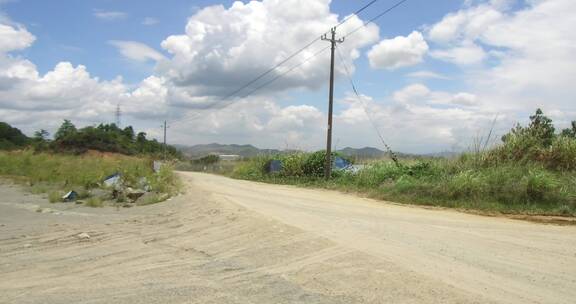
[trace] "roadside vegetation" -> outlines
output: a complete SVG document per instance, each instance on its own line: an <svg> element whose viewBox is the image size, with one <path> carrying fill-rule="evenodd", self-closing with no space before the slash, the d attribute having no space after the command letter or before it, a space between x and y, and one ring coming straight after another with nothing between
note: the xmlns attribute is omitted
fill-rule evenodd
<svg viewBox="0 0 576 304"><path fill-rule="evenodd" d="M71 155L47 153L38 153L29 151L16 151L0 152L0 175L29 186L30 191L37 194L46 194L51 203L62 202L65 194L70 191L75 191L77 195L76 200L83 202L88 206L103 206L104 202L113 203L130 203L130 192L141 192L142 200L150 201L153 196L156 202L164 200L178 193L181 188L179 182L170 165L163 165L158 172L154 172L151 158L134 157L116 154L92 152L81 155ZM121 178L117 184L105 186L104 179L113 174L118 174Z"/></svg>
<svg viewBox="0 0 576 304"><path fill-rule="evenodd" d="M179 192L181 187L178 178L173 172L170 160L164 163L156 173L153 168L154 159L165 157L172 160L182 156L174 147L162 145L155 140L148 140L143 132L136 134L131 126L121 129L114 124L104 124L77 129L70 121L65 120L52 139L48 139L49 135L44 129L36 132L34 137L29 138L17 129L0 122L0 176L20 182L29 186L30 191L37 194L45 194L50 202L62 202L65 194L74 190L73 201L83 202L86 206L99 207L109 204L119 203L129 207L131 202L140 205L147 205L165 200ZM120 177L112 184L106 184L105 179L113 175Z"/></svg>
<svg viewBox="0 0 576 304"><path fill-rule="evenodd" d="M238 165L231 175L236 178L267 182L326 188L358 193L374 198L399 202L493 212L521 214L576 216L576 122L572 123L571 128L556 132L552 121L538 109L527 126L517 126L502 138L501 144L489 149L476 148L473 152L465 153L455 158L435 158L415 160L401 160L397 163L389 160L373 161L360 170L345 170L335 171L332 179L326 180L322 177L324 161L324 151L254 158ZM282 168L279 172L267 173L271 160L281 160Z"/></svg>

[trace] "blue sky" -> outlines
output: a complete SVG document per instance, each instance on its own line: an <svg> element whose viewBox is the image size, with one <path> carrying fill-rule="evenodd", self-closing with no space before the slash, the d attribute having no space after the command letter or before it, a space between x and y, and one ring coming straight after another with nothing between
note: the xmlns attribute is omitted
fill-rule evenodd
<svg viewBox="0 0 576 304"><path fill-rule="evenodd" d="M142 42L162 52L160 44L167 36L183 32L188 18L201 8L212 5L230 6L233 1L200 1L170 0L165 1L105 0L80 1L74 0L41 1L37 0L18 0L5 5L4 10L12 19L26 26L38 39L32 47L24 51L24 55L35 63L42 74L50 71L58 62L66 61L87 66L92 75L109 80L121 74L129 83L136 83L153 73L153 63L137 64L126 60L106 41L113 40L130 40ZM390 37L406 34L424 24L430 24L443 17L444 13L460 8L461 1L448 0L435 2L416 0L407 3L393 13L378 21L382 35ZM331 4L331 10L342 17L355 11L368 1L335 0ZM386 81L395 81L396 77L371 72L364 57L357 63L362 72L360 80L378 79L383 76L387 76ZM363 13L362 17L370 17L374 16L394 1L382 1ZM94 16L98 11L125 13L124 17L106 21ZM143 25L145 18L154 18L159 23L152 25ZM294 44L295 50L301 46Z"/></svg>
<svg viewBox="0 0 576 304"><path fill-rule="evenodd" d="M164 118L173 122L170 139L179 144L216 143L250 143L263 147L316 149L322 146L327 102L327 54L319 55L312 63L278 81L271 88L248 98L233 100L226 109L204 111L199 109L215 102L285 56L282 51L296 50L308 41L369 1L325 0L266 0L262 2L204 1L65 0L51 1L14 0L0 2L0 25L6 25L0 34L0 67L7 71L27 71L26 75L0 74L8 89L0 90L0 115L29 133L40 128L54 130L62 119L70 118L80 126L112 121L115 106L120 104L124 113L123 122L145 130L152 136L159 136L158 126ZM573 120L575 110L570 98L573 92L568 82L550 83L549 78L570 79L574 76L570 54L573 50L570 15L575 6L566 0L531 1L511 0L455 0L433 1L409 0L342 46L345 61L355 69L353 77L363 96L362 103L352 96L341 66L337 76L335 137L345 146L381 146L370 122L371 118L397 150L420 153L467 149L474 137L481 136L497 116L497 130L502 133L540 106L561 125ZM386 9L397 1L381 0L348 23L350 27L357 25ZM550 50L529 43L530 39L558 47ZM297 57L286 66L300 62L305 57ZM320 42L311 49L324 46Z"/></svg>

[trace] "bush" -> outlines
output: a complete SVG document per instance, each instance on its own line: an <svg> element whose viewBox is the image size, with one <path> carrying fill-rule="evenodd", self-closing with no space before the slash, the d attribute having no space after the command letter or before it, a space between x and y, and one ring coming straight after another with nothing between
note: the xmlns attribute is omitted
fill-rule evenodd
<svg viewBox="0 0 576 304"><path fill-rule="evenodd" d="M295 153L288 155L281 158L282 162L282 171L281 173L283 176L300 177L306 176L307 174L306 170L309 170L309 168L306 168L307 165L313 167L313 164L307 164L309 156L305 153Z"/></svg>
<svg viewBox="0 0 576 304"><path fill-rule="evenodd" d="M65 194L61 191L53 191L48 194L48 199L50 203L55 203L64 201L62 199L62 198L64 195Z"/></svg>
<svg viewBox="0 0 576 304"><path fill-rule="evenodd" d="M326 151L319 151L309 154L304 158L302 166L302 171L305 176L319 177L324 175L326 163ZM336 156L332 153L332 157Z"/></svg>
<svg viewBox="0 0 576 304"><path fill-rule="evenodd" d="M95 208L100 208L104 207L104 203L101 198L95 197L89 197L84 204L85 206Z"/></svg>
<svg viewBox="0 0 576 304"><path fill-rule="evenodd" d="M529 170L528 174L524 178L526 182L526 197L529 202L535 202L548 201L546 196L551 196L555 191L558 186L558 182L554 176L543 170Z"/></svg>

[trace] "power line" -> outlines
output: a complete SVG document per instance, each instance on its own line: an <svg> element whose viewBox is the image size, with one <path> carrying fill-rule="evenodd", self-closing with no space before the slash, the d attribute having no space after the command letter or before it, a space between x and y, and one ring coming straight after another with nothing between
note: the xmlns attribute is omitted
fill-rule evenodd
<svg viewBox="0 0 576 304"><path fill-rule="evenodd" d="M323 48L306 59L298 64L294 66L282 73L273 78L267 82L258 87L257 87L241 98L245 98L260 90L261 89L270 84L281 78L287 74L300 67L303 65L316 57L330 48L330 46L326 46L328 47Z"/></svg>
<svg viewBox="0 0 576 304"><path fill-rule="evenodd" d="M256 92L271 84L276 81L310 61L318 56L330 48L330 46L326 46L315 53L301 62L291 67L287 70L277 75L273 78L262 84L241 97L241 98L245 98L252 95ZM193 116L185 117L172 122L172 124L178 123L186 119L193 119L200 115L197 111ZM222 108L226 107L233 103L233 101L224 104Z"/></svg>
<svg viewBox="0 0 576 304"><path fill-rule="evenodd" d="M338 24L333 28L337 28L345 23L354 16L357 16L365 10L371 6L379 0L373 0L371 1L345 18ZM328 31L322 34L323 35L327 34L329 33Z"/></svg>
<svg viewBox="0 0 576 304"><path fill-rule="evenodd" d="M319 41L320 41L322 36L329 33L331 31L328 30L305 45L290 55L286 58L265 71L258 76L234 91L228 94L221 99L222 101L232 97L236 95L253 84L265 77L271 73L279 67L283 65L314 44ZM373 0L368 3L356 11L352 14L345 18L334 27L334 29L344 24L350 20L354 16L356 16L380 0ZM211 107L206 108L210 109Z"/></svg>
<svg viewBox="0 0 576 304"><path fill-rule="evenodd" d="M365 104L364 100L360 95L354 82L349 69L341 53L339 48L335 48L337 49L338 56L345 70L348 79L355 95L369 120L381 141L387 150L391 157L394 162L398 165L399 163L396 155L389 146L384 139L384 137L378 127L376 123L370 114Z"/></svg>
<svg viewBox="0 0 576 304"><path fill-rule="evenodd" d="M344 34L344 38L346 38L356 33L356 32L372 23L373 23L378 19L387 14L396 8L408 1L409 0L401 0L382 12L371 19L367 22L353 30L345 35Z"/></svg>
<svg viewBox="0 0 576 304"><path fill-rule="evenodd" d="M331 30L325 32L320 36L311 41L283 60L261 74L238 89L201 110L208 110L214 108L219 104L236 95L253 84L265 77L281 66L295 57L299 54L304 51L317 42L321 40L324 35L329 33ZM327 47L304 61L285 72L275 77L269 81L251 91L242 98L245 98L251 95L277 80L318 55L329 48ZM377 15L361 26L346 34L343 38L345 38L352 35L361 29L388 13L408 0L403 0L398 2L381 13ZM334 27L332 28L336 28L346 23L354 16L356 16L364 11L380 0L372 0L349 16L345 18ZM229 106L233 101L225 104L222 108ZM186 117L183 118L176 121L177 122L186 119ZM194 118L199 115L199 113L195 113L198 114L191 118Z"/></svg>

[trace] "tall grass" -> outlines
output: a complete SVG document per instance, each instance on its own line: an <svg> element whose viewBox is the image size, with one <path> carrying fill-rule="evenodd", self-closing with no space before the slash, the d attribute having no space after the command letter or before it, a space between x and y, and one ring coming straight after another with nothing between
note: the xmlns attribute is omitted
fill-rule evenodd
<svg viewBox="0 0 576 304"><path fill-rule="evenodd" d="M566 170L552 170L545 164L534 162L521 163L513 161L501 161L494 163L488 154L469 153L455 159L433 159L405 162L399 166L388 160L374 162L356 173L344 172L337 172L333 178L329 180L312 176L304 176L292 173L297 165L289 164L283 173L270 175L263 169L268 159L260 158L245 162L237 167L231 177L269 182L326 188L358 193L374 198L407 203L509 213L560 215L576 216L576 172ZM299 155L294 159L305 159L305 156Z"/></svg>
<svg viewBox="0 0 576 304"><path fill-rule="evenodd" d="M576 216L576 121L572 122L572 129L566 129L557 134L551 121L539 108L534 115L530 116L530 124L525 127L518 125L502 138L502 143L488 150L492 137L495 120L487 137L476 140L471 152L454 159L432 159L398 163L387 161L372 162L358 173L338 172L329 180L318 178L323 162L322 152L277 157L284 163L282 171L275 174L266 174L265 168L270 159L260 158L245 163L237 168L231 176L239 178L331 188L362 193L376 198L421 204L513 213L568 215ZM314 170L307 169L312 163Z"/></svg>
<svg viewBox="0 0 576 304"><path fill-rule="evenodd" d="M100 187L103 179L112 174L119 173L127 185L140 185L142 177L147 179L152 191L173 194L178 190L178 181L169 166L163 166L158 175L153 172L151 159L126 156L114 154L95 154L71 155L40 153L35 153L31 151L16 151L14 152L0 152L0 175L10 177L28 182L32 190L41 193L61 190L66 191L73 190L82 193L89 189Z"/></svg>

